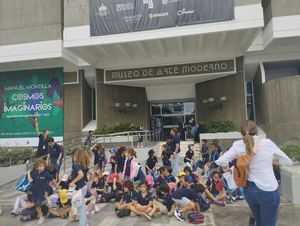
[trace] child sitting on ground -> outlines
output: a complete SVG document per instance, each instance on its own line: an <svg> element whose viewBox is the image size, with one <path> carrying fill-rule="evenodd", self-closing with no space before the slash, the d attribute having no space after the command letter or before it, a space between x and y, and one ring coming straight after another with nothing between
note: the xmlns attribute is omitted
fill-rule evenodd
<svg viewBox="0 0 300 226"><path fill-rule="evenodd" d="M26 194L23 194L17 197L14 204L14 208L11 212L11 215L16 216L17 216L23 211L21 210L28 209L34 207L34 205L32 197L32 187L28 187L30 188L26 191Z"/></svg>
<svg viewBox="0 0 300 226"><path fill-rule="evenodd" d="M217 148L217 144L215 143L211 143L210 148L210 155L209 168L214 171L214 170L218 169L219 166L214 162L218 159L219 159L220 155Z"/></svg>
<svg viewBox="0 0 300 226"><path fill-rule="evenodd" d="M176 183L176 179L172 174L172 167L167 167L167 171L166 180L167 183Z"/></svg>
<svg viewBox="0 0 300 226"><path fill-rule="evenodd" d="M213 172L212 175L212 177L207 179L206 185L211 194L214 196L216 200L221 201L225 203L226 197L226 193L224 185L221 179L220 180L220 176L219 172ZM206 201L210 204L214 201L210 199L209 199Z"/></svg>
<svg viewBox="0 0 300 226"><path fill-rule="evenodd" d="M153 205L153 200L152 195L148 190L148 186L147 182L143 181L145 182L141 182L139 186L140 191L134 198L131 204L130 205L130 209L133 215L135 214L137 215L146 217L147 219L151 220L151 218L148 214L151 212Z"/></svg>
<svg viewBox="0 0 300 226"><path fill-rule="evenodd" d="M168 145L166 144L165 143L162 147L162 153L161 155L163 166L167 167L171 167L171 155L168 153L167 148Z"/></svg>
<svg viewBox="0 0 300 226"><path fill-rule="evenodd" d="M99 159L98 166L98 170L100 170L100 172L104 172L105 170L105 168L107 163L107 159L105 155L105 149L103 148L101 148L99 152Z"/></svg>
<svg viewBox="0 0 300 226"><path fill-rule="evenodd" d="M153 208L151 212L149 214L150 217L159 217L159 216L167 214L168 216L172 216L173 215L174 207L175 206L170 193L169 185L166 183L159 185L159 191L161 195L162 193L161 202L155 199L153 201Z"/></svg>
<svg viewBox="0 0 300 226"><path fill-rule="evenodd" d="M148 159L146 161L145 167L146 175L151 174L154 178L154 174L158 164L158 160L153 149L150 149L148 152Z"/></svg>
<svg viewBox="0 0 300 226"><path fill-rule="evenodd" d="M119 216L121 218L126 216L130 216L130 205L135 197L137 196L137 193L134 188L132 181L128 180L123 182L123 194L119 197L121 197L118 201L117 199L115 211L118 217Z"/></svg>
<svg viewBox="0 0 300 226"><path fill-rule="evenodd" d="M205 173L205 167L206 165L209 161L209 148L207 144L207 140L206 139L202 139L201 142L202 146L201 144L201 149L200 153L202 157L202 171L201 175L204 175Z"/></svg>
<svg viewBox="0 0 300 226"><path fill-rule="evenodd" d="M160 167L158 171L159 171L159 176L156 178L155 183L155 187L157 188L162 184L167 182L166 179L167 174L168 176L168 171L167 167L163 166L161 167Z"/></svg>
<svg viewBox="0 0 300 226"><path fill-rule="evenodd" d="M193 173L190 167L187 166L183 168L185 169L183 170L186 176L191 176L195 184L199 183L199 179L200 180L198 175L195 173Z"/></svg>
<svg viewBox="0 0 300 226"><path fill-rule="evenodd" d="M179 182L177 184L177 190L182 188L186 188L186 183L185 178L186 174L182 171L181 170L178 174Z"/></svg>
<svg viewBox="0 0 300 226"><path fill-rule="evenodd" d="M116 173L117 169L116 168L116 154L118 150L116 148L112 148L110 151L110 158L109 162L111 166L111 168L110 172L112 173Z"/></svg>
<svg viewBox="0 0 300 226"><path fill-rule="evenodd" d="M62 189L59 194L59 198L57 201L57 206L54 208L49 208L49 216L47 217L58 217L65 218L69 215L71 208L71 198L68 197L67 191L66 189Z"/></svg>
<svg viewBox="0 0 300 226"><path fill-rule="evenodd" d="M92 185L91 186L91 192L95 197L97 202L98 201L100 200L102 196L101 195L104 191L105 193L105 182L107 178L104 177L106 177L105 175L100 178L100 175L97 173L95 173L95 174Z"/></svg>

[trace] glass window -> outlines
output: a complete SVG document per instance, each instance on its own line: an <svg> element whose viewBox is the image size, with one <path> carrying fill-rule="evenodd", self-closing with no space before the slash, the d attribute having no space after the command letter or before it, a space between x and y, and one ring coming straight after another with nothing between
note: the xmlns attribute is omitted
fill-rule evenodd
<svg viewBox="0 0 300 226"><path fill-rule="evenodd" d="M184 105L184 113L187 114L195 114L195 103L193 102L185 102Z"/></svg>
<svg viewBox="0 0 300 226"><path fill-rule="evenodd" d="M164 103L162 106L162 113L163 115L170 114L183 114L184 112L184 107L183 103L179 103L181 102L177 103Z"/></svg>
<svg viewBox="0 0 300 226"><path fill-rule="evenodd" d="M180 122L184 120L184 117L182 116L169 116L167 117L163 117L163 124L165 128L170 127L170 128L177 127L178 127L179 123Z"/></svg>
<svg viewBox="0 0 300 226"><path fill-rule="evenodd" d="M152 111L152 115L161 115L161 104L152 104L151 107Z"/></svg>

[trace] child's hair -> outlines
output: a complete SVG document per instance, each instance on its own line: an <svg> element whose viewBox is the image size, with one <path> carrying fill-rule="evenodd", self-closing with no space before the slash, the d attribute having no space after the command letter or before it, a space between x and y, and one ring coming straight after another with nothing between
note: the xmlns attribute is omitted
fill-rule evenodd
<svg viewBox="0 0 300 226"><path fill-rule="evenodd" d="M124 187L128 188L129 191L133 191L134 189L134 185L132 181L128 180L126 180L125 182L124 180L123 187L126 188Z"/></svg>
<svg viewBox="0 0 300 226"><path fill-rule="evenodd" d="M158 169L158 170L161 175L166 169L167 171L167 167L165 166L163 166Z"/></svg>
<svg viewBox="0 0 300 226"><path fill-rule="evenodd" d="M34 169L37 170L38 167L43 165L46 166L46 162L45 161L40 159L41 160L37 160L34 165Z"/></svg>
<svg viewBox="0 0 300 226"><path fill-rule="evenodd" d="M154 150L152 149L151 148L148 152L148 156L151 157L154 155Z"/></svg>
<svg viewBox="0 0 300 226"><path fill-rule="evenodd" d="M216 148L217 147L217 143L213 142L212 141L211 146L214 146Z"/></svg>
<svg viewBox="0 0 300 226"><path fill-rule="evenodd" d="M102 146L99 150L99 155L104 155L105 157L105 150Z"/></svg>
<svg viewBox="0 0 300 226"><path fill-rule="evenodd" d="M47 169L49 172L53 172L55 169L55 168L54 164L50 163L47 167Z"/></svg>
<svg viewBox="0 0 300 226"><path fill-rule="evenodd" d="M130 148L126 150L129 155L130 153L130 155L135 157L136 159L137 157L136 153L133 148Z"/></svg>
<svg viewBox="0 0 300 226"><path fill-rule="evenodd" d="M206 144L207 144L207 140L206 139L202 139L201 141Z"/></svg>
<svg viewBox="0 0 300 226"><path fill-rule="evenodd" d="M220 173L218 171L214 171L213 173L212 171L211 177L213 178L216 174L220 176Z"/></svg>
<svg viewBox="0 0 300 226"><path fill-rule="evenodd" d="M220 143L219 142L219 140L217 139L213 139L212 142L216 144Z"/></svg>
<svg viewBox="0 0 300 226"><path fill-rule="evenodd" d="M100 179L100 177L99 173L96 172L94 175L94 178L96 178Z"/></svg>
<svg viewBox="0 0 300 226"><path fill-rule="evenodd" d="M147 182L147 181L142 181L139 186L140 187L143 185L145 185L148 191L149 188L149 186Z"/></svg>
<svg viewBox="0 0 300 226"><path fill-rule="evenodd" d="M54 142L54 138L52 137L48 137L47 141L50 142Z"/></svg>
<svg viewBox="0 0 300 226"><path fill-rule="evenodd" d="M247 120L247 121L244 122L241 127L241 133L243 136L243 140L245 144L246 148L247 155L248 154L252 154L254 147L254 141L253 136L257 134L257 128L256 124L252 121Z"/></svg>
<svg viewBox="0 0 300 226"><path fill-rule="evenodd" d="M163 151L162 149L161 156L162 157L163 157L167 154L167 150L165 148Z"/></svg>
<svg viewBox="0 0 300 226"><path fill-rule="evenodd" d="M78 149L74 151L72 158L73 164L79 164L83 169L88 168L88 167L90 164L90 157L88 152L83 150Z"/></svg>
<svg viewBox="0 0 300 226"><path fill-rule="evenodd" d="M169 185L166 183L164 183L159 186L159 190L160 192L169 193Z"/></svg>
<svg viewBox="0 0 300 226"><path fill-rule="evenodd" d="M171 166L167 166L168 173L171 174L172 174L172 167Z"/></svg>
<svg viewBox="0 0 300 226"><path fill-rule="evenodd" d="M183 171L186 172L186 171L190 173L191 175L192 171L191 168L189 166L185 166Z"/></svg>

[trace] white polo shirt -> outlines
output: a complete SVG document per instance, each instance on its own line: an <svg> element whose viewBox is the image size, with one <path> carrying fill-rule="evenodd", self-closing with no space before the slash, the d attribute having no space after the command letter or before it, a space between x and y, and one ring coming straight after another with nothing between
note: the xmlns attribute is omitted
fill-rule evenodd
<svg viewBox="0 0 300 226"><path fill-rule="evenodd" d="M248 174L248 181L254 182L258 188L264 191L274 191L278 188L278 184L274 174L272 163L273 163L273 157L277 158L281 165L291 166L293 164L290 158L273 143L270 139L260 138L259 144L257 147L256 153L253 157L250 162ZM239 156L245 154L246 147L242 139L233 143L232 147L217 160L215 162L216 164L221 165L225 164L235 159ZM254 136L255 141L257 141L258 136Z"/></svg>

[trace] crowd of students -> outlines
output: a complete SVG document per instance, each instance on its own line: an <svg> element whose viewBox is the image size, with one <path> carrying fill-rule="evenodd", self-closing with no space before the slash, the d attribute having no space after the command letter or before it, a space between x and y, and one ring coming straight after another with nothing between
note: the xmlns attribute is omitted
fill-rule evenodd
<svg viewBox="0 0 300 226"><path fill-rule="evenodd" d="M186 221L188 212L202 212L208 210L212 204L219 206L224 206L228 203L232 203L244 199L244 190L236 185L232 174L234 162L237 156L232 153L237 144L235 142L232 148L223 155L217 140L213 140L209 146L207 140L201 140L201 148L195 155L194 144L189 144L183 160L185 165L178 173L174 174L172 164L174 152L172 141L162 145L162 152L159 158L153 149L148 151L148 157L145 163L145 170L139 162L135 150L127 147L112 148L109 152L109 159L106 155L104 146L100 144L93 145L89 148L74 151L72 158L72 170L70 175L64 174L59 181L57 177L61 163L62 153L60 148L49 137L49 151L47 162L43 160L36 161L33 171L28 172L28 178L31 185L26 194L17 198L12 214L21 215L20 219L24 221L38 219L38 224L43 224L45 214L48 218L59 217L64 218L69 217L71 221L79 221L80 226L88 226L87 215L93 215L100 211L97 203L115 203L115 213L117 217L140 216L150 220L161 215L174 216L180 221ZM275 149L278 157L290 164L290 161L280 150ZM258 219L259 215L251 208L254 217ZM56 175L50 170L54 167ZM249 189L247 185L246 190L249 195Z"/></svg>

